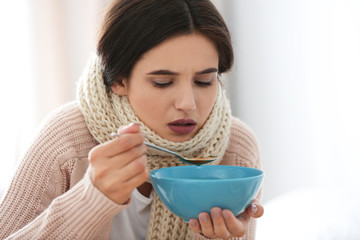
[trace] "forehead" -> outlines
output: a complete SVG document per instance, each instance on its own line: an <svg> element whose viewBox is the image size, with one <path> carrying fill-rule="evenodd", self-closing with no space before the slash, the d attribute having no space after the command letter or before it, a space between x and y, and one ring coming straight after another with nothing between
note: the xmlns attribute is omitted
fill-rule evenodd
<svg viewBox="0 0 360 240"><path fill-rule="evenodd" d="M211 67L218 67L219 56L215 44L204 35L192 33L194 34L176 36L168 39L146 52L138 62L135 66L135 68L140 66L141 67L146 65L151 66L156 68L156 65L161 65L162 68L167 66L171 67L175 67L177 66L181 68L181 66L191 65L194 67Z"/></svg>

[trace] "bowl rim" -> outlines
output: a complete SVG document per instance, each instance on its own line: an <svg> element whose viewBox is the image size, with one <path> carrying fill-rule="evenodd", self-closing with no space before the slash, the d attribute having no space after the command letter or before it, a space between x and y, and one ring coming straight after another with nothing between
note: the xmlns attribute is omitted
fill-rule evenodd
<svg viewBox="0 0 360 240"><path fill-rule="evenodd" d="M198 181L196 182L203 180L207 182L220 182L218 181L224 182L228 182L236 180L250 180L264 177L264 172L260 169L249 167L240 166L226 165L203 165L199 166L185 165L181 165L183 166L179 166L167 167L161 168L150 171L149 175L151 179L152 178L164 180L173 181L181 179L187 181L193 182ZM167 169L176 167L179 168L205 168L214 167L218 167L220 166L226 168L236 168L251 169L258 172L258 174L254 176L243 178L239 178L219 179L193 179L181 178L163 177L155 176L156 172L157 172L163 169Z"/></svg>

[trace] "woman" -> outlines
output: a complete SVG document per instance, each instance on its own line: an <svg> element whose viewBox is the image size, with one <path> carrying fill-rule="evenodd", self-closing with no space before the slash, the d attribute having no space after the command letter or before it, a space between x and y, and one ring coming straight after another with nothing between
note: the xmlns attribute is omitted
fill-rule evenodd
<svg viewBox="0 0 360 240"><path fill-rule="evenodd" d="M231 116L230 108L218 76L231 68L233 57L229 33L223 20L209 0L117 0L112 3L107 13L99 40L96 54L91 57L78 85L78 101L68 104L53 113L44 123L39 134L25 156L1 204L0 213L0 237L10 239L191 239L245 237L242 239L254 239L255 223L252 219L262 216L263 207L257 201L239 216L234 216L230 211L216 207L209 213L200 213L198 218L186 223L168 211L156 195L148 178L149 171L163 167L183 165L176 158L145 147L143 139L189 156L201 156L218 155L218 160L213 164L228 164L260 168L257 143L250 130L239 120ZM110 134L117 130L120 136L114 139Z"/></svg>

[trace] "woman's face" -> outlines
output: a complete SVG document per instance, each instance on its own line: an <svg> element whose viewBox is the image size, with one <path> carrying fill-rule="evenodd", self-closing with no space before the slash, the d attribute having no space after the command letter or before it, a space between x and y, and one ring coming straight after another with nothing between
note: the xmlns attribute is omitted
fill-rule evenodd
<svg viewBox="0 0 360 240"><path fill-rule="evenodd" d="M118 84L112 85L112 90L119 95L127 95L130 103L137 117L161 137L171 141L178 142L186 141L192 138L204 124L211 111L215 101L218 89L218 80L217 78L219 57L215 45L205 37L199 34L191 34L173 37L146 52L138 62L134 66L130 79L123 79L124 85Z"/></svg>

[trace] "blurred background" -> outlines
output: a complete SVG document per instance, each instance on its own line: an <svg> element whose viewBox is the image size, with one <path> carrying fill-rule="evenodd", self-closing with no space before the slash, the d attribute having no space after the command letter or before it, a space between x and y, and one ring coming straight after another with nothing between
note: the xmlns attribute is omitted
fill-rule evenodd
<svg viewBox="0 0 360 240"><path fill-rule="evenodd" d="M246 122L253 130L259 142L265 179L263 195L265 214L258 222L258 239L326 239L351 240L360 239L360 210L357 204L360 200L360 30L360 0L250 0L213 0L230 28L235 52L235 64L233 70L224 76L234 115ZM2 135L0 142L1 155L0 164L0 194L6 188L17 165L42 120L53 110L59 106L75 99L76 83L90 54L95 48L98 30L108 1L100 0L17 0L19 1L0 1L0 68L1 72L0 105L1 109L0 128Z"/></svg>

